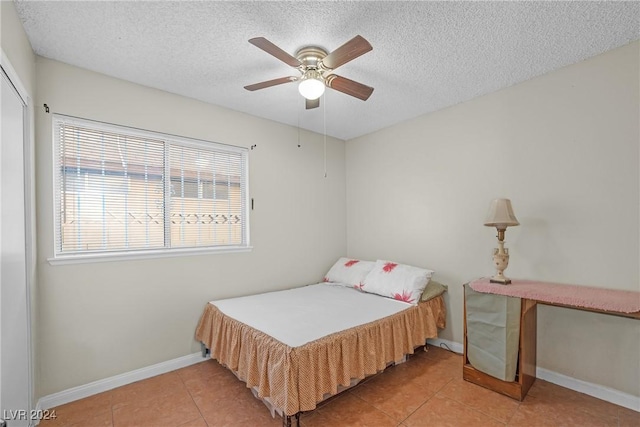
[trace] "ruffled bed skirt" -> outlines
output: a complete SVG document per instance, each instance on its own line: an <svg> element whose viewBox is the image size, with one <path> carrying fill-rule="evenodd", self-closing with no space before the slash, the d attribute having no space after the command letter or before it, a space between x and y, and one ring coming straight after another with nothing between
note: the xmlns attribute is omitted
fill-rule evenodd
<svg viewBox="0 0 640 427"><path fill-rule="evenodd" d="M339 386L349 387L353 379L359 380L383 370L389 363L402 361L406 354L412 354L415 348L425 344L427 338L437 338L437 329L445 327L446 309L441 295L430 300L379 320L332 334L298 347L290 347L266 334L227 316L210 303L206 305L196 330L196 338L209 348L212 357L231 370L262 398L267 397L278 410L289 416L299 412L312 410L328 395L337 394Z"/></svg>

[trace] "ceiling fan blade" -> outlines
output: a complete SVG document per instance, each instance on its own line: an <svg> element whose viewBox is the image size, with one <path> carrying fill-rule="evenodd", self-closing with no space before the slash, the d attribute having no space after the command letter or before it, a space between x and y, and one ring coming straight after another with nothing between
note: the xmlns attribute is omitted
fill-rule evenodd
<svg viewBox="0 0 640 427"><path fill-rule="evenodd" d="M331 88L360 99L366 101L370 96L374 90L374 88L365 85L349 79L333 74L326 77L326 85Z"/></svg>
<svg viewBox="0 0 640 427"><path fill-rule="evenodd" d="M257 37L249 40L250 43L266 52L280 60L285 63L293 67L297 67L302 65L300 61L271 42L263 37Z"/></svg>
<svg viewBox="0 0 640 427"><path fill-rule="evenodd" d="M262 82L250 85L244 87L246 90L253 91L273 86L291 82L298 80L298 78L293 76L288 77L284 77L267 81Z"/></svg>
<svg viewBox="0 0 640 427"><path fill-rule="evenodd" d="M307 110L311 109L318 108L320 104L320 98L318 98L314 100L305 99L305 107Z"/></svg>
<svg viewBox="0 0 640 427"><path fill-rule="evenodd" d="M330 69L335 69L344 64L372 50L373 49L369 42L361 36L357 35L352 39L341 46L322 59L323 66Z"/></svg>

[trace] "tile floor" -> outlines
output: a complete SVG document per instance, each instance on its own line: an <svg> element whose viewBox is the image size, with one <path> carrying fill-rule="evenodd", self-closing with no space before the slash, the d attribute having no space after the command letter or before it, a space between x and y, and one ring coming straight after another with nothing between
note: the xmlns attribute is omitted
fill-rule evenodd
<svg viewBox="0 0 640 427"><path fill-rule="evenodd" d="M303 427L330 426L396 426L400 427L431 426L640 426L640 413L540 380L536 381L525 400L521 403L462 380L462 356L430 346L428 353L420 350L405 363L392 367L334 398L322 403L316 410L302 415L301 423ZM129 427L149 427L282 426L281 418L273 419L264 405L232 374L212 359L192 366L118 388L55 408L57 419L40 422L40 427Z"/></svg>

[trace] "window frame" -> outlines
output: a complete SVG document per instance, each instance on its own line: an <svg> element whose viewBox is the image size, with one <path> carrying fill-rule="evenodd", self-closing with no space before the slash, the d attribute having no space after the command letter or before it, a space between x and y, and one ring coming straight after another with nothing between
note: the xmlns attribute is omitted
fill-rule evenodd
<svg viewBox="0 0 640 427"><path fill-rule="evenodd" d="M117 261L224 253L248 252L252 250L250 243L250 210L248 149L243 147L142 129L56 113L52 115L51 129L53 153L53 187L52 191L53 201L53 256L46 260L52 265L58 265L93 262ZM234 245L170 247L170 234L166 232L170 224L164 222L165 234L164 247L151 249L132 249L98 250L83 252L61 252L60 247L60 236L61 224L60 207L61 195L55 194L61 191L60 172L60 155L61 145L56 133L58 125L61 121L72 125L76 124L100 131L125 134L129 136L159 140L163 142L165 165L163 173L164 185L163 203L165 211L171 211L171 203L166 195L171 192L171 177L169 169L169 154L172 146L182 146L194 149L199 149L224 152L240 154L242 175L239 180L244 182L244 194L241 201L243 207L242 213L245 218L243 226L244 238L242 243Z"/></svg>

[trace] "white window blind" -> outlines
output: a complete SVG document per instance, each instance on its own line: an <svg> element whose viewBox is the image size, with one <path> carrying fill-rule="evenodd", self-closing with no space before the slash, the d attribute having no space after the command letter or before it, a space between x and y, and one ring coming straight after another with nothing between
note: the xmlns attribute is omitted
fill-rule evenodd
<svg viewBox="0 0 640 427"><path fill-rule="evenodd" d="M155 251L179 248L208 248L221 249L248 247L247 166L247 149L129 128L59 115L53 115L55 151L55 210L56 256L109 253L134 253L138 251Z"/></svg>

